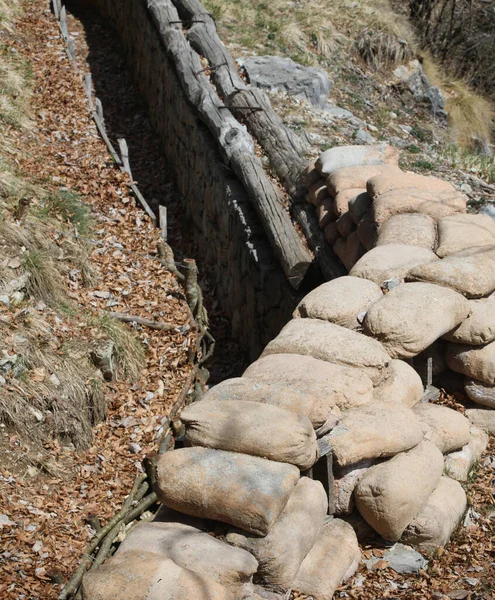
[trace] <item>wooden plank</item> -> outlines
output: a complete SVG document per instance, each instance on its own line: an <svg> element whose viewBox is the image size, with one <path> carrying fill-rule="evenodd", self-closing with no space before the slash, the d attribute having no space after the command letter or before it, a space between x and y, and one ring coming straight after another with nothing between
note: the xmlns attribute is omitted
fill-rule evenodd
<svg viewBox="0 0 495 600"><path fill-rule="evenodd" d="M151 16L159 32L164 48L175 66L180 82L188 100L198 111L199 115L218 143L224 157L230 162L230 166L248 192L249 197L259 216L265 232L285 274L293 287L298 288L313 259L312 255L305 246L291 222L288 212L284 206L284 199L278 187L269 179L264 170L260 159L256 156L253 142L245 127L239 123L221 101L205 73L199 55L191 48L180 26L178 13L170 0L156 0L148 5Z"/></svg>
<svg viewBox="0 0 495 600"><path fill-rule="evenodd" d="M65 6L62 6L60 12L59 18L62 35L66 41L68 40L68 36L67 17L66 10Z"/></svg>
<svg viewBox="0 0 495 600"><path fill-rule="evenodd" d="M90 110L91 112L95 112L95 106L93 101L92 90L92 77L90 73L86 73L84 76L84 81L85 89L89 105Z"/></svg>
<svg viewBox="0 0 495 600"><path fill-rule="evenodd" d="M60 20L61 0L52 0L52 4L54 15L58 22L59 18Z"/></svg>
<svg viewBox="0 0 495 600"><path fill-rule="evenodd" d="M128 173L133 182L132 172L131 171L129 159L128 146L126 141L123 137L118 139L119 148L123 166L124 171Z"/></svg>
<svg viewBox="0 0 495 600"><path fill-rule="evenodd" d="M100 119L95 110L92 114L93 119L97 127L99 132L107 147L114 161L119 167L123 167L122 161L120 157L113 146L107 134L103 123Z"/></svg>
<svg viewBox="0 0 495 600"><path fill-rule="evenodd" d="M167 227L168 223L167 218L167 207L163 205L159 205L159 223L161 231L161 236L164 241L167 241L168 236Z"/></svg>
<svg viewBox="0 0 495 600"><path fill-rule="evenodd" d="M155 214L135 184L133 184L130 186L136 198L150 218L154 225L157 226L157 219Z"/></svg>

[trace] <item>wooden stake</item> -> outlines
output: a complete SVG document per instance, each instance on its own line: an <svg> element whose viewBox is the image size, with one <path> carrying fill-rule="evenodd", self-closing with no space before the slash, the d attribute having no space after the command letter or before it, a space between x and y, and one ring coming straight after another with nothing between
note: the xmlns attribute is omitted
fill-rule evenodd
<svg viewBox="0 0 495 600"><path fill-rule="evenodd" d="M161 236L162 238L166 243L167 239L167 210L166 206L160 205L159 208L159 221L161 232Z"/></svg>

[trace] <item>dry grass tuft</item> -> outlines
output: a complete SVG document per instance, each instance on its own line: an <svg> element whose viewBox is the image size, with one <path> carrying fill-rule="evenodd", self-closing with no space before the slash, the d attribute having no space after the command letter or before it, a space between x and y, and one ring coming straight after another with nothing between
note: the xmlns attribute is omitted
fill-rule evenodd
<svg viewBox="0 0 495 600"><path fill-rule="evenodd" d="M60 273L57 269L51 256L46 252L33 250L26 252L22 255L22 264L24 271L28 276L26 288L29 295L36 299L40 299L53 306L63 301L65 285Z"/></svg>
<svg viewBox="0 0 495 600"><path fill-rule="evenodd" d="M355 47L357 52L367 65L375 69L386 68L409 61L413 57L414 53L409 44L405 39L397 37L394 33L383 31L379 31L368 29L364 29L357 36L355 42Z"/></svg>

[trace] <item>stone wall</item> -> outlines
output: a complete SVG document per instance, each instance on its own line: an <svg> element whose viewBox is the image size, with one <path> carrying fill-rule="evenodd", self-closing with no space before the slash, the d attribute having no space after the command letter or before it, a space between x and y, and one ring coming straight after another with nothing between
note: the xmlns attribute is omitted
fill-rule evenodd
<svg viewBox="0 0 495 600"><path fill-rule="evenodd" d="M299 297L288 283L270 247L258 218L249 202L244 189L222 160L215 142L199 119L195 110L185 98L173 64L168 59L155 27L151 20L144 0L92 0L91 4L101 12L118 33L137 84L148 105L151 120L163 143L164 156L175 177L175 181L192 228L200 270L208 275L222 309L231 320L233 337L240 341L251 359L256 357L266 343L276 335L288 318Z"/></svg>

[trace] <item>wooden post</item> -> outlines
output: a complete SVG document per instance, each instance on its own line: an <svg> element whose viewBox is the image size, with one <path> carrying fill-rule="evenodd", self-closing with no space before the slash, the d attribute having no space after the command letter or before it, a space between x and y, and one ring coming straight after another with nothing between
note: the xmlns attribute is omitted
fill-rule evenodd
<svg viewBox="0 0 495 600"><path fill-rule="evenodd" d="M159 205L159 221L161 232L161 236L166 243L167 240L167 210L166 206L162 205Z"/></svg>
<svg viewBox="0 0 495 600"><path fill-rule="evenodd" d="M90 111L93 112L95 111L95 106L93 101L92 92L92 77L90 73L86 73L84 76L85 85L85 89L89 105Z"/></svg>
<svg viewBox="0 0 495 600"><path fill-rule="evenodd" d="M60 16L60 27L62 35L67 42L68 40L68 35L67 18L65 5L61 7L59 18Z"/></svg>

